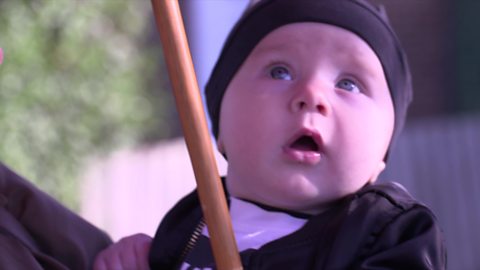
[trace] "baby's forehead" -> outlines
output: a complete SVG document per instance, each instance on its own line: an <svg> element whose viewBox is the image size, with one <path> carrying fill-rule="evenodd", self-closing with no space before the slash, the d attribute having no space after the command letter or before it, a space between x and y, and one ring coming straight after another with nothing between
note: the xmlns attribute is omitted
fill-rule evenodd
<svg viewBox="0 0 480 270"><path fill-rule="evenodd" d="M275 29L265 36L255 47L251 53L251 57L268 59L289 56L296 57L304 55L312 62L322 60L315 57L316 56L326 57L335 59L340 62L346 63L357 66L361 66L376 65L381 67L381 63L375 51L359 36L349 30L336 26L323 23L307 22L303 22L284 25ZM328 55L322 55L318 53L319 51Z"/></svg>

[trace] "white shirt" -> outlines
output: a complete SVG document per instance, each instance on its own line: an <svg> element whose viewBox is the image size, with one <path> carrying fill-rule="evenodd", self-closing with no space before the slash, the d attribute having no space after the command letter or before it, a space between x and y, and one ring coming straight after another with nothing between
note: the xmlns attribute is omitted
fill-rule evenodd
<svg viewBox="0 0 480 270"><path fill-rule="evenodd" d="M232 197L231 196L230 205L230 212L233 228L239 251L242 251L250 248L257 249L267 243L287 235L301 228L307 221L307 219L298 218L282 212L268 211L252 203ZM209 237L206 225L203 229L202 234Z"/></svg>

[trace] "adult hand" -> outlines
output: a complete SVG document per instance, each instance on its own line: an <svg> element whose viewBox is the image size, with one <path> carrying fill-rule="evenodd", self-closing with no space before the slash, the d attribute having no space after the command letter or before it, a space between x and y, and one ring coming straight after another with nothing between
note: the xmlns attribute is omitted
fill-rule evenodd
<svg viewBox="0 0 480 270"><path fill-rule="evenodd" d="M148 259L149 251L152 240L150 236L143 234L136 234L121 239L104 250L99 253L96 258L93 267L94 270L149 270Z"/></svg>

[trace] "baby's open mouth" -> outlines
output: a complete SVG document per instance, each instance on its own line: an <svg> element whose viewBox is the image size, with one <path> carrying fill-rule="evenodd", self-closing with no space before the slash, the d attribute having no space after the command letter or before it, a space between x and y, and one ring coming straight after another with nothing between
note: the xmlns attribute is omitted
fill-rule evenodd
<svg viewBox="0 0 480 270"><path fill-rule="evenodd" d="M321 159L323 150L323 144L321 135L317 131L305 128L296 133L289 142L285 145L284 150L285 155L287 159L298 163L310 165L315 165L319 163Z"/></svg>
<svg viewBox="0 0 480 270"><path fill-rule="evenodd" d="M291 148L296 150L305 151L319 152L319 146L312 136L306 135L302 135L291 144L290 147Z"/></svg>

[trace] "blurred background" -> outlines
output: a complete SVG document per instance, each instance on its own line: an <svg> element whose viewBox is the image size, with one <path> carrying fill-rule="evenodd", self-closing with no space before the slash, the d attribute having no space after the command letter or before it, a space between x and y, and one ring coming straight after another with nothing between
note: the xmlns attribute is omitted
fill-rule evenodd
<svg viewBox="0 0 480 270"><path fill-rule="evenodd" d="M193 189L195 185L163 60L161 47L149 1L87 0L0 0L0 46L5 53L0 72L0 160L75 211L116 238L142 231L152 236L162 216L181 196ZM448 249L450 269L480 269L480 260L474 250L480 250L480 200L477 196L480 192L480 33L479 0L401 0L374 0L384 5L409 57L413 76L415 95L405 130L381 179L399 181L417 197L434 210L444 230ZM227 32L247 5L248 0L182 0L181 5L200 87L205 84ZM219 169L224 172L226 163L219 157Z"/></svg>

